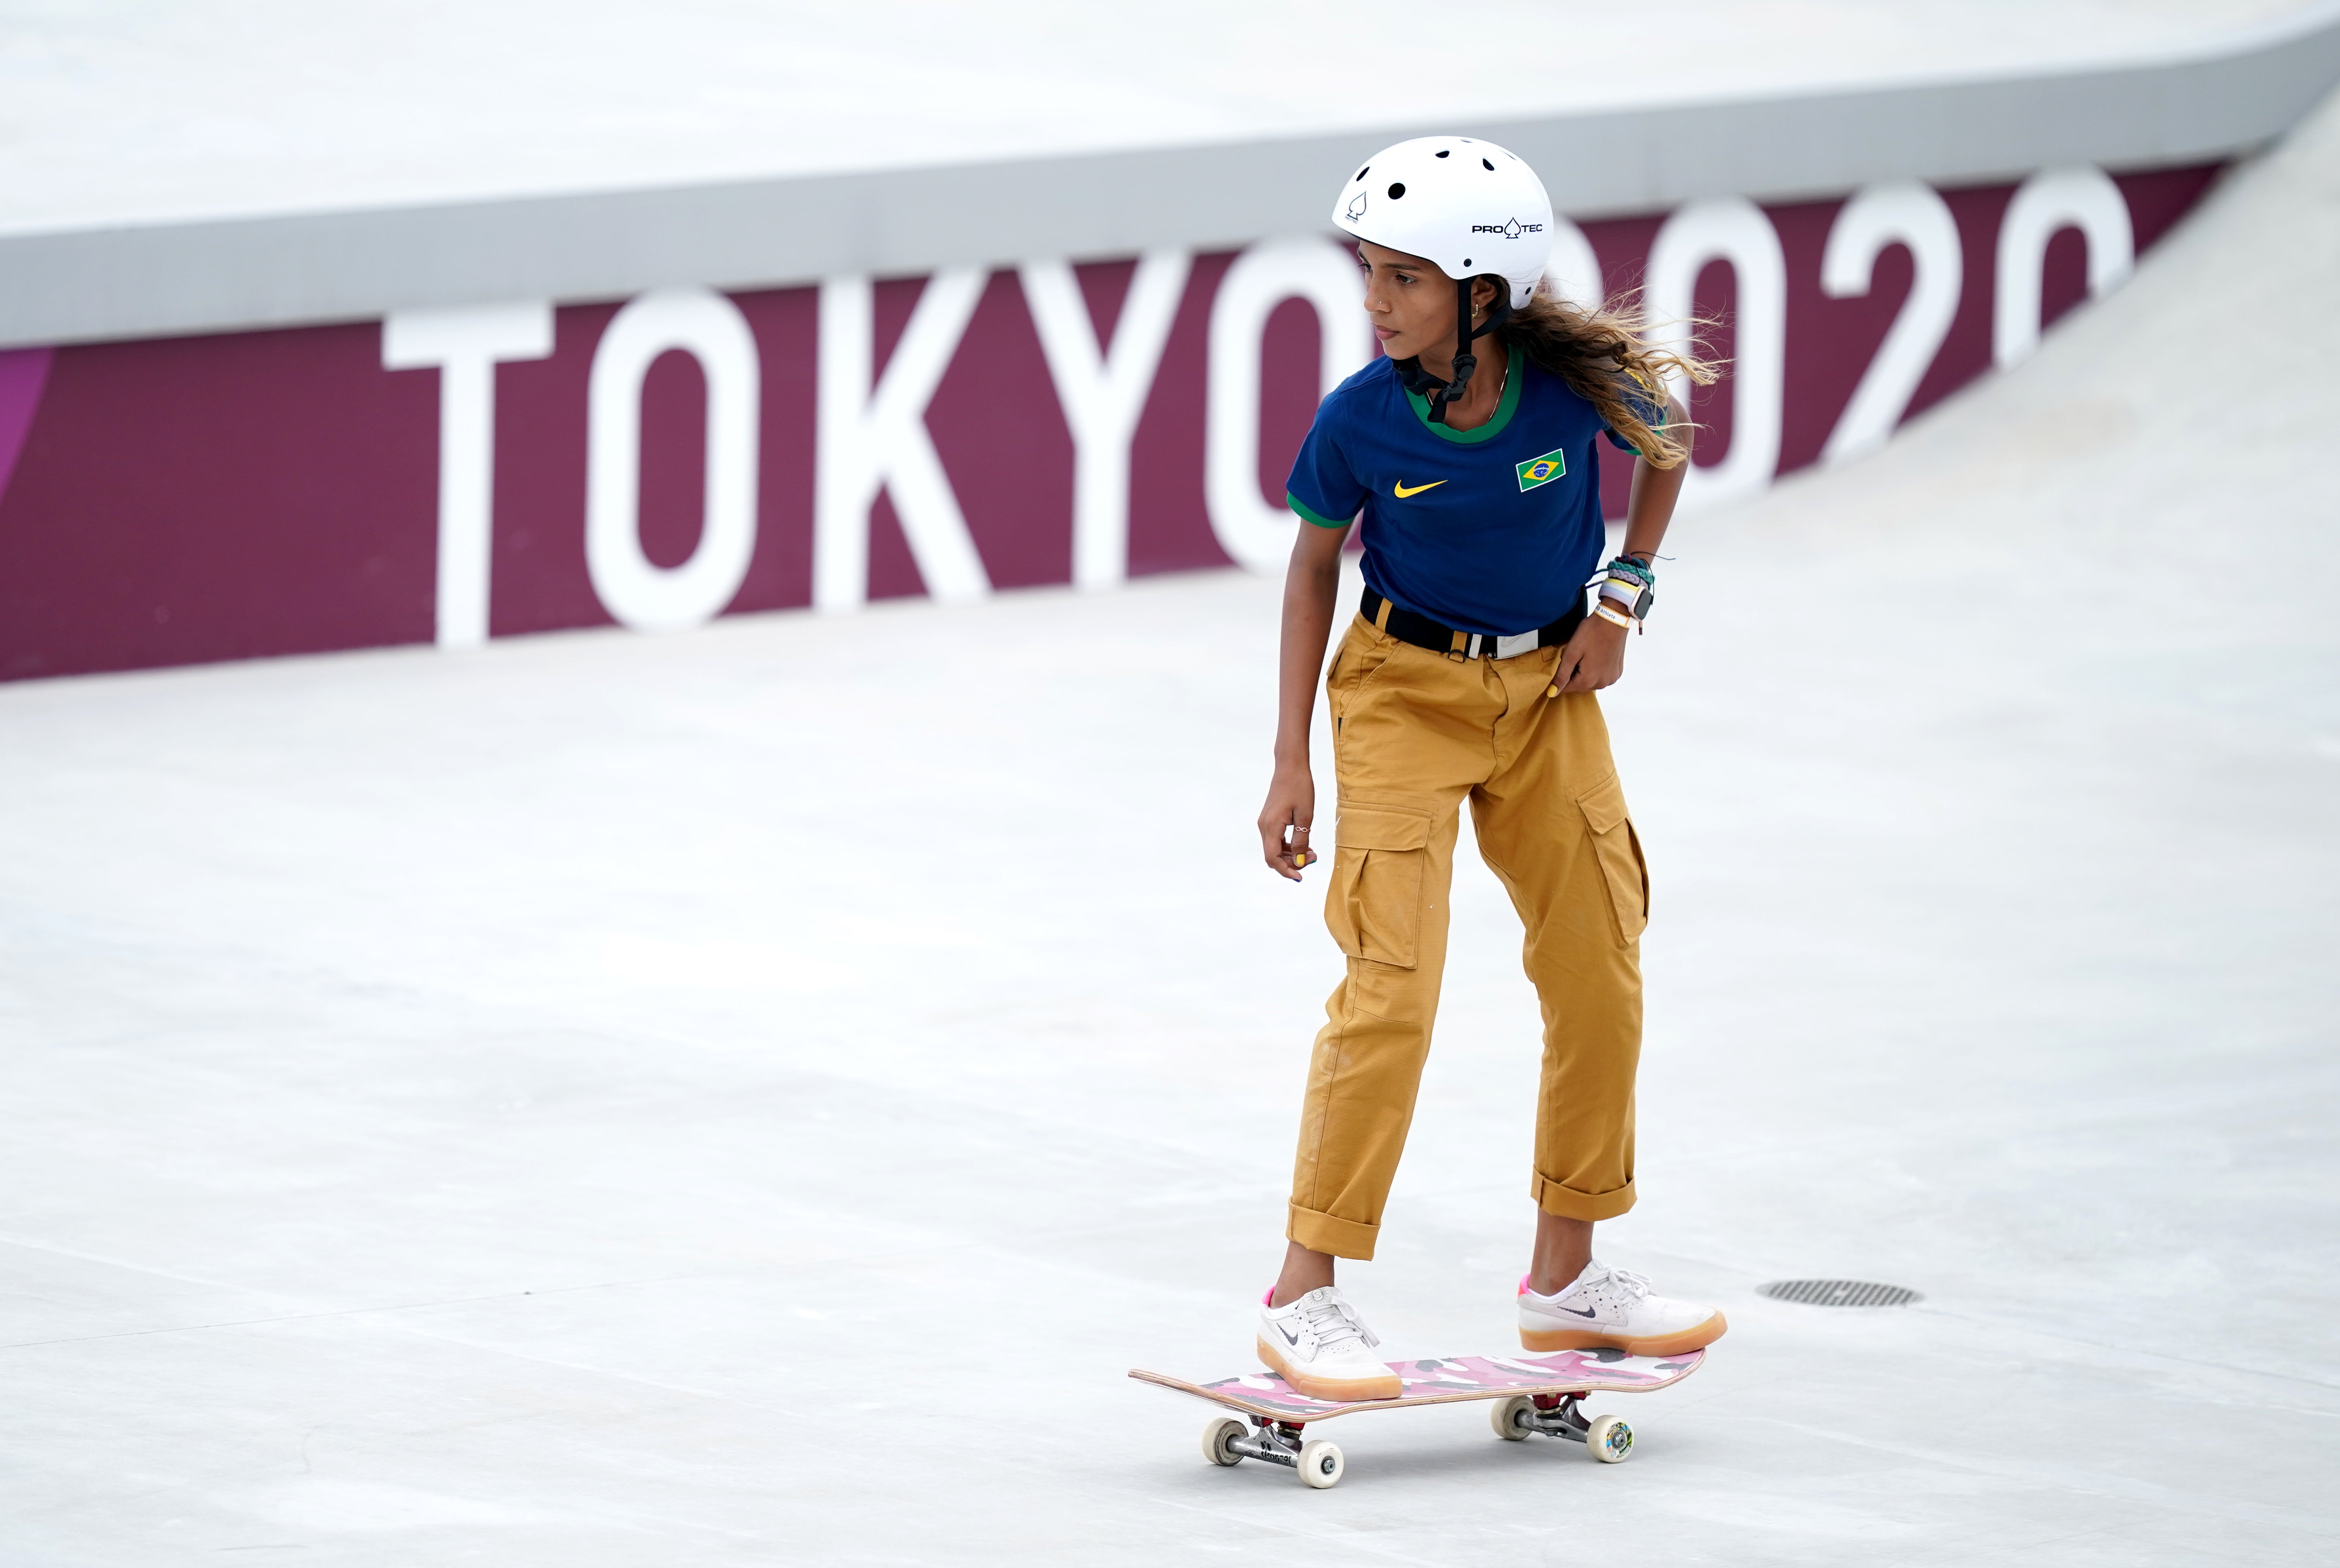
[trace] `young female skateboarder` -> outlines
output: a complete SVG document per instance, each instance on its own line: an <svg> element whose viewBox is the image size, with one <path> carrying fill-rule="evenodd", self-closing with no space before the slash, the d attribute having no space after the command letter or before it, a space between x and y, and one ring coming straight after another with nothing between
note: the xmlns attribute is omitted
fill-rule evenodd
<svg viewBox="0 0 2340 1568"><path fill-rule="evenodd" d="M1523 919L1525 968L1542 999L1543 1055L1531 1194L1538 1212L1531 1265L1516 1296L1522 1343L1532 1351L1611 1345L1636 1354L1673 1355L1712 1342L1726 1327L1720 1313L1653 1295L1646 1279L1591 1259L1592 1226L1633 1205L1633 1093L1641 1022L1638 938L1647 918L1647 877L1594 692L1620 679L1628 635L1651 610L1654 561L1690 457L1686 420L1661 391L1663 372L1711 373L1644 342L1633 318L1538 291L1550 247L1551 203L1532 170L1499 146L1454 136L1402 142L1366 163L1340 194L1333 221L1357 239L1367 312L1384 354L1324 399L1292 474L1288 502L1302 521L1284 589L1274 773L1258 824L1268 867L1294 880L1311 861L1314 794L1308 742L1314 690L1334 617L1342 546L1353 520L1363 521L1364 594L1326 678L1339 795L1325 919L1348 964L1314 1047L1301 1127L1284 1265L1256 1325L1261 1357L1301 1391L1324 1399L1396 1396L1399 1382L1370 1352L1378 1342L1334 1284L1335 1257L1369 1259L1410 1120L1439 996L1459 807L1469 799L1478 846ZM1595 443L1601 434L1636 457L1623 551L1605 566Z"/></svg>

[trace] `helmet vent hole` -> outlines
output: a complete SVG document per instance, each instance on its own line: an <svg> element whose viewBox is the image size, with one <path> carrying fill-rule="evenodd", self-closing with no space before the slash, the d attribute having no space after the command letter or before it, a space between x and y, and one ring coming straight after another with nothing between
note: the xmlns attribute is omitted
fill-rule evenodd
<svg viewBox="0 0 2340 1568"><path fill-rule="evenodd" d="M1451 155L1451 150L1441 149L1434 155L1439 158L1445 158Z"/></svg>
<svg viewBox="0 0 2340 1568"><path fill-rule="evenodd" d="M1464 258L1463 264L1466 268L1473 264L1472 258Z"/></svg>
<svg viewBox="0 0 2340 1568"><path fill-rule="evenodd" d="M1386 194L1389 199L1400 199L1405 194L1406 187L1403 183L1393 183L1388 188Z"/></svg>
<svg viewBox="0 0 2340 1568"><path fill-rule="evenodd" d="M1490 172L1493 172L1494 167L1492 162L1482 157L1482 161L1483 168Z"/></svg>
<svg viewBox="0 0 2340 1568"><path fill-rule="evenodd" d="M1357 181L1362 181L1370 169L1370 164L1359 170L1358 174L1353 178Z"/></svg>

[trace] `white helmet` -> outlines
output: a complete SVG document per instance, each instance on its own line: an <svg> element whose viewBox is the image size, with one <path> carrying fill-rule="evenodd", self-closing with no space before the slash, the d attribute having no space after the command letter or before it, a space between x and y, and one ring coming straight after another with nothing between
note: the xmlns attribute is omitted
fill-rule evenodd
<svg viewBox="0 0 2340 1568"><path fill-rule="evenodd" d="M1453 135L1411 139L1386 148L1364 164L1343 189L1332 222L1357 238L1429 260L1458 283L1488 273L1502 277L1510 284L1510 309L1526 304L1543 272L1551 252L1552 212L1547 192L1526 163L1494 144Z"/></svg>
<svg viewBox="0 0 2340 1568"><path fill-rule="evenodd" d="M1550 256L1553 212L1542 183L1525 163L1496 144L1457 136L1433 136L1403 141L1376 154L1344 185L1333 213L1333 223L1356 238L1431 261L1456 284L1457 322L1452 380L1443 382L1422 370L1418 357L1395 362L1405 386L1428 399L1430 420L1444 423L1446 406L1462 397L1477 365L1471 343L1531 299ZM1503 278L1510 291L1474 328L1470 303L1472 280L1487 274Z"/></svg>

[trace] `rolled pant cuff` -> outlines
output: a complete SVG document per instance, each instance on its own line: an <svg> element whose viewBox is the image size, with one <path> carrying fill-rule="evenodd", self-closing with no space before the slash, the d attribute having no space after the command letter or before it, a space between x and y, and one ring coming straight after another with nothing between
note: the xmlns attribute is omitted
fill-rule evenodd
<svg viewBox="0 0 2340 1568"><path fill-rule="evenodd" d="M1622 1186L1610 1191L1590 1194L1572 1189L1539 1174L1532 1181L1531 1195L1538 1208L1557 1216L1591 1222L1615 1218L1629 1211L1635 1203L1635 1188L1630 1180Z"/></svg>
<svg viewBox="0 0 2340 1568"><path fill-rule="evenodd" d="M1289 1205L1287 1239L1313 1251L1359 1261L1372 1260L1379 1226L1345 1219L1304 1208L1295 1203Z"/></svg>

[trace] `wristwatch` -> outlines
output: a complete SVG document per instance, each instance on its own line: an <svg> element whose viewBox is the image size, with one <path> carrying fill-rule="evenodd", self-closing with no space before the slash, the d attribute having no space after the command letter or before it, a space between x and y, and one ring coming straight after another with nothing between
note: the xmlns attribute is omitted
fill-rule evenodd
<svg viewBox="0 0 2340 1568"><path fill-rule="evenodd" d="M1601 600L1620 603L1637 620L1646 618L1654 601L1654 591L1650 586L1611 575L1601 581L1600 591Z"/></svg>

